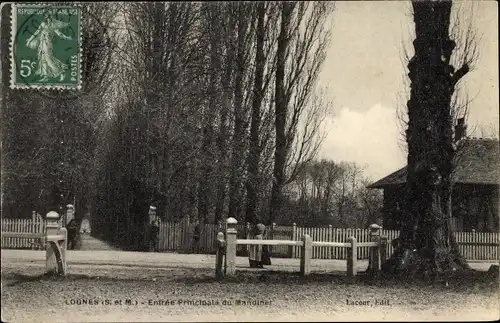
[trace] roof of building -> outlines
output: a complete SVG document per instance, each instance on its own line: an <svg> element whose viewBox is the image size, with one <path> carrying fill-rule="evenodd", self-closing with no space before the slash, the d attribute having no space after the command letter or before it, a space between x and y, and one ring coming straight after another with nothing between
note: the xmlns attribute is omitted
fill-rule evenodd
<svg viewBox="0 0 500 323"><path fill-rule="evenodd" d="M495 138L469 138L461 141L460 145L461 149L459 149L455 157L454 163L455 167L452 176L453 183L486 185L500 185L500 163L499 140ZM368 186L368 188L384 188L390 186L402 184L406 183L406 166L375 182Z"/></svg>

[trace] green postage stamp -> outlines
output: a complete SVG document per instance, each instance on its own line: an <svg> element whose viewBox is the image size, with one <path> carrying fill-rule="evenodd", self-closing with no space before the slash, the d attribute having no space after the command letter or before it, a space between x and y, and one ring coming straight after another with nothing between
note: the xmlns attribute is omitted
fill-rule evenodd
<svg viewBox="0 0 500 323"><path fill-rule="evenodd" d="M12 4L12 35L10 48L11 52L11 88L18 89L36 88L41 89L80 89L82 84L81 75L82 57L81 53L82 35L81 18L82 14L81 7L77 6L52 4L48 5L32 4Z"/></svg>

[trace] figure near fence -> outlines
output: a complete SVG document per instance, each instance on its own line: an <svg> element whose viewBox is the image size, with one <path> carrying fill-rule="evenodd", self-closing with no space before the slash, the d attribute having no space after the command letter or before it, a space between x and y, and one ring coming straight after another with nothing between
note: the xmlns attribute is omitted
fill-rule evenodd
<svg viewBox="0 0 500 323"><path fill-rule="evenodd" d="M71 250L75 250L77 244L79 232L79 226L77 222L74 218L72 218L67 225L67 239L68 237L67 245L67 249Z"/></svg>
<svg viewBox="0 0 500 323"><path fill-rule="evenodd" d="M249 245L249 263L251 268L264 268L263 265L271 265L269 247L266 245ZM261 222L255 226L253 239L262 240L266 238L266 227Z"/></svg>
<svg viewBox="0 0 500 323"><path fill-rule="evenodd" d="M200 250L200 242L201 230L201 226L199 221L198 218L195 222L195 225L193 231L192 248L191 246L192 253L198 253Z"/></svg>
<svg viewBox="0 0 500 323"><path fill-rule="evenodd" d="M156 219L151 222L150 231L150 246L149 250L153 249L153 252L158 252L159 250L158 242L159 234L159 227L158 222Z"/></svg>

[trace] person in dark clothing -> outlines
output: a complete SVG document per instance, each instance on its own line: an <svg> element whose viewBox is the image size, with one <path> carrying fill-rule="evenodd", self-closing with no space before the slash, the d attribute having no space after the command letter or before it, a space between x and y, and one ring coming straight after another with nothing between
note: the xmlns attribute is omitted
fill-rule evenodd
<svg viewBox="0 0 500 323"><path fill-rule="evenodd" d="M262 248L262 262L260 268L263 268L264 265L269 266L267 265L271 265L271 257L270 246L268 245L263 245ZM263 238L264 240L267 239L267 229L264 229Z"/></svg>
<svg viewBox="0 0 500 323"><path fill-rule="evenodd" d="M249 245L249 260L250 268L262 268L262 248L263 246L259 244L255 245ZM262 240L263 238L263 234L265 230L265 226L263 224L259 223L253 229L252 238L250 239L258 240Z"/></svg>
<svg viewBox="0 0 500 323"><path fill-rule="evenodd" d="M151 224L151 228L150 239L153 250L153 252L158 252L158 245L159 227L157 221L153 220Z"/></svg>
<svg viewBox="0 0 500 323"><path fill-rule="evenodd" d="M198 253L199 251L199 244L201 233L201 227L199 221L200 220L197 220L193 231L193 245L192 247L193 253Z"/></svg>
<svg viewBox="0 0 500 323"><path fill-rule="evenodd" d="M264 268L264 265L271 265L269 245L262 245L249 245L249 262L251 268ZM258 223L255 228L253 239L258 240L266 240L266 229L264 224Z"/></svg>
<svg viewBox="0 0 500 323"><path fill-rule="evenodd" d="M67 228L67 237L68 241L67 244L67 248L70 250L74 250L76 245L76 243L78 236L78 225L75 219L72 219L67 225L66 230Z"/></svg>

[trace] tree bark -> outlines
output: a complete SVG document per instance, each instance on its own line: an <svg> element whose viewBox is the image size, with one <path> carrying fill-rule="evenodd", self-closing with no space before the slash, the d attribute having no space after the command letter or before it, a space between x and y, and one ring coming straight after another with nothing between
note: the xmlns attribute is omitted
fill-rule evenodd
<svg viewBox="0 0 500 323"><path fill-rule="evenodd" d="M270 215L268 219L268 224L271 224L281 210L282 190L286 180L285 175L285 169L287 150L286 121L287 117L287 111L288 105L286 101L285 77L286 59L286 55L289 45L289 40L290 24L295 4L290 2L282 2L280 33L278 38L277 53L277 63L275 81L275 150L272 187L271 196Z"/></svg>
<svg viewBox="0 0 500 323"><path fill-rule="evenodd" d="M213 167L214 153L212 147L214 139L214 120L216 113L216 93L218 78L220 67L219 53L218 49L220 42L220 38L214 25L217 21L217 8L207 4L206 10L208 17L208 22L211 26L209 33L210 40L209 44L210 48L210 73L208 87L208 98L203 136L201 168L200 180L198 190L198 217L200 221L207 223L208 219L210 204L209 192L210 190L210 178L213 171Z"/></svg>
<svg viewBox="0 0 500 323"><path fill-rule="evenodd" d="M247 18L248 12L247 8L248 4L238 3L238 27L237 44L236 67L234 94L234 129L232 153L231 164L231 172L229 186L230 187L228 217L232 217L237 218L241 205L242 181L244 158L246 142L245 134L247 126L244 99L244 78L246 69L245 64L247 53L246 35L248 23Z"/></svg>
<svg viewBox="0 0 500 323"><path fill-rule="evenodd" d="M455 45L449 34L452 1L413 1L413 16L415 24L416 36L414 43L415 54L408 64L411 92L408 104L408 128L406 132L406 138L408 145L408 169L400 237L400 244L385 267L389 271L400 270L414 274L433 275L467 267L458 252L449 221L450 208L452 161L454 153L452 145L452 132L451 101L454 90L454 67L450 65L450 58ZM403 257L410 257L409 266L402 265Z"/></svg>
<svg viewBox="0 0 500 323"><path fill-rule="evenodd" d="M234 39L231 35L236 24L234 15L230 13L227 22L225 33L226 50L224 75L221 80L222 86L222 103L220 115L220 122L219 133L217 141L219 156L218 164L219 164L218 172L220 177L217 192L217 197L215 209L215 223L218 223L222 219L223 215L227 189L227 162L229 153L227 146L229 134L228 127L228 116L231 110L232 98L233 91L232 88L232 82L234 71L234 64L236 47L234 44ZM231 12L229 7L227 12Z"/></svg>
<svg viewBox="0 0 500 323"><path fill-rule="evenodd" d="M264 68L266 60L264 54L264 37L265 31L264 27L265 9L265 2L259 2L257 5L257 28L255 34L256 40L255 73L253 93L252 110L250 130L250 143L248 159L248 168L247 166L248 178L246 183L247 195L247 199L245 223L254 223L257 217L256 213L256 209L258 201L257 189L259 174L260 153L261 153L259 134L261 113L261 106L263 98L263 78Z"/></svg>

